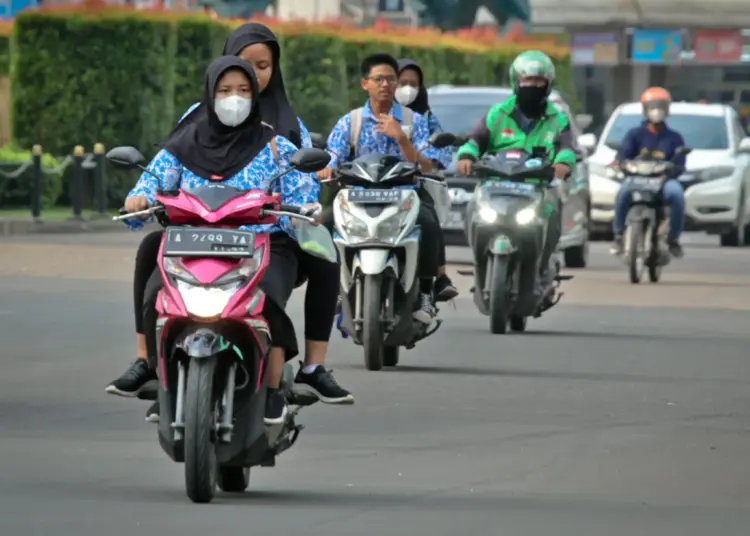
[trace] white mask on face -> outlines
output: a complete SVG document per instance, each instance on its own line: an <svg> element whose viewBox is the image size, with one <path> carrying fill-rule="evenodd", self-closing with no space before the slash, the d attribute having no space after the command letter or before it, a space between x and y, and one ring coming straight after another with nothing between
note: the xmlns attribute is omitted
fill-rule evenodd
<svg viewBox="0 0 750 536"><path fill-rule="evenodd" d="M666 114L664 110L660 108L653 108L648 110L647 114L647 118L650 122L655 123L660 123L664 121Z"/></svg>
<svg viewBox="0 0 750 536"><path fill-rule="evenodd" d="M215 99L214 104L214 109L219 120L225 125L230 127L234 127L240 124L247 119L251 111L252 101L253 100L236 95L232 95L221 99Z"/></svg>
<svg viewBox="0 0 750 536"><path fill-rule="evenodd" d="M413 102L416 98L418 94L419 90L418 89L408 85L398 87L395 92L395 97L399 104L407 106Z"/></svg>

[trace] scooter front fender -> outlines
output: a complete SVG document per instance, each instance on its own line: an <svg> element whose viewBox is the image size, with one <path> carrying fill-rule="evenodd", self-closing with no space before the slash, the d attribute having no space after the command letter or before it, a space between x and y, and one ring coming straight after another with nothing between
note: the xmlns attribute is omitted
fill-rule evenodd
<svg viewBox="0 0 750 536"><path fill-rule="evenodd" d="M354 269L356 272L357 264L360 272L365 275L376 275L384 272L387 266L391 263L390 254L390 250L373 248L374 249L362 249L357 252Z"/></svg>

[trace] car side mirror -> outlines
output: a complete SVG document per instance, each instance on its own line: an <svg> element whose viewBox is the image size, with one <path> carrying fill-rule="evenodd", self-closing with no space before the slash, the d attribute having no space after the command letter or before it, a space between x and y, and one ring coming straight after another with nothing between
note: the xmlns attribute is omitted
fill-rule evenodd
<svg viewBox="0 0 750 536"><path fill-rule="evenodd" d="M315 132L311 132L310 137L313 147L319 149L325 149L327 144L327 140L322 134Z"/></svg>
<svg viewBox="0 0 750 536"><path fill-rule="evenodd" d="M750 137L744 137L740 142L738 146L737 152L740 153L750 153Z"/></svg>
<svg viewBox="0 0 750 536"><path fill-rule="evenodd" d="M325 168L330 162L331 156L327 151L316 148L303 148L295 153L290 160L290 164L299 171L305 173L311 173L319 171Z"/></svg>
<svg viewBox="0 0 750 536"><path fill-rule="evenodd" d="M106 155L106 159L110 161L115 168L125 170L139 169L146 163L146 159L139 150L134 147L127 146L126 146L112 148Z"/></svg>
<svg viewBox="0 0 750 536"><path fill-rule="evenodd" d="M597 137L592 133L587 133L581 135L577 138L578 144L584 149L589 152L594 152L597 142Z"/></svg>

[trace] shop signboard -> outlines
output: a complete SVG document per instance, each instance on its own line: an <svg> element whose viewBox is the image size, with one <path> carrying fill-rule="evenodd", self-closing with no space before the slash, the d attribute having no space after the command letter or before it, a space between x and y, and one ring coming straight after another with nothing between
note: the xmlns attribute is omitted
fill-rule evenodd
<svg viewBox="0 0 750 536"><path fill-rule="evenodd" d="M632 34L632 43L631 60L635 63L666 64L672 64L679 63L681 54L683 47L683 39L681 30L637 30Z"/></svg>
<svg viewBox="0 0 750 536"><path fill-rule="evenodd" d="M693 43L694 61L710 63L732 63L741 61L743 49L743 35L738 31L702 30L694 32L692 41Z"/></svg>
<svg viewBox="0 0 750 536"><path fill-rule="evenodd" d="M601 32L595 33L572 33L570 40L570 44L571 60L574 65L601 65L608 66L617 65L619 61L619 37L616 33L608 32Z"/></svg>

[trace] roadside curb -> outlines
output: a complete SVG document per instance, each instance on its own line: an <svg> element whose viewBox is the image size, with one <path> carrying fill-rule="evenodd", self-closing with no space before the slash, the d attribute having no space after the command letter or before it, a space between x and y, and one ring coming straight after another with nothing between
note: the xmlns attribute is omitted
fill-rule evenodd
<svg viewBox="0 0 750 536"><path fill-rule="evenodd" d="M107 218L87 220L72 220L54 221L44 220L0 218L0 236L24 235L33 234L61 234L65 233L72 234L78 233L101 232L127 231L127 228L119 222L114 222Z"/></svg>

